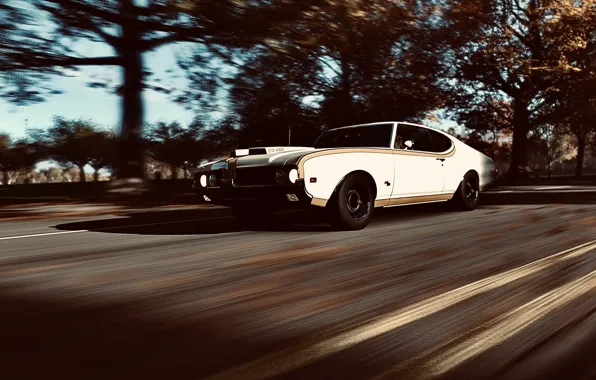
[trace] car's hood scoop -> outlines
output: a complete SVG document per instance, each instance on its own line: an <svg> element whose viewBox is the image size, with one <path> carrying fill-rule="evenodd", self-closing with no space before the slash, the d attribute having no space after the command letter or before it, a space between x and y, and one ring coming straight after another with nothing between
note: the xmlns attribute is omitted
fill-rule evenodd
<svg viewBox="0 0 596 380"><path fill-rule="evenodd" d="M271 165L281 165L292 164L302 156L310 152L315 150L315 148L307 147L260 147L258 148L252 148L238 152L240 154L236 158L235 166L238 168L247 167L253 167Z"/></svg>
<svg viewBox="0 0 596 380"><path fill-rule="evenodd" d="M284 153L294 152L308 150L315 150L311 147L304 147L282 146L271 146L269 147L253 147L246 149L238 149L232 152L231 156L234 157L250 156L257 155L270 155Z"/></svg>

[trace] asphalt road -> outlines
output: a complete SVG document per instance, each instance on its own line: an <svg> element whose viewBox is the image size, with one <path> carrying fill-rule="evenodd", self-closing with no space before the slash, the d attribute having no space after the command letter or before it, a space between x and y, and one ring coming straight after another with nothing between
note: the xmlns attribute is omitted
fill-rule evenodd
<svg viewBox="0 0 596 380"><path fill-rule="evenodd" d="M440 207L422 206L392 209L379 213L369 227L359 232L334 232L310 215L287 213L279 215L274 227L257 231L242 230L224 209L139 210L108 215L62 219L0 220L0 371L3 379L207 379L320 378L331 379L593 379L596 373L596 205L528 205L524 206L484 206L473 212L452 212Z"/></svg>

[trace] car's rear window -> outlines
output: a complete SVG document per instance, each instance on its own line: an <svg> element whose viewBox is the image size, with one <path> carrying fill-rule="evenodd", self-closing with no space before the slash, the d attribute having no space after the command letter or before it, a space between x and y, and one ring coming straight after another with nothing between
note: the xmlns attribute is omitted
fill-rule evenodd
<svg viewBox="0 0 596 380"><path fill-rule="evenodd" d="M338 129L324 132L317 140L313 146L318 149L323 148L361 147L386 148L390 146L393 130L393 124L389 123L385 124L371 125Z"/></svg>
<svg viewBox="0 0 596 380"><path fill-rule="evenodd" d="M432 143L435 152L440 153L448 151L452 146L452 141L447 137L433 130L428 129L432 139Z"/></svg>

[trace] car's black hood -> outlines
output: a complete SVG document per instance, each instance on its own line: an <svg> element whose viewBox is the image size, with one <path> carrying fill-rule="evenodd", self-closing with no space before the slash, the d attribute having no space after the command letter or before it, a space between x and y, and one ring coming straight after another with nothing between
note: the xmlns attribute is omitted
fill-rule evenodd
<svg viewBox="0 0 596 380"><path fill-rule="evenodd" d="M307 154L320 150L310 147L301 147L297 148L293 147L291 151L258 154L242 155L242 156L223 159L205 164L198 168L198 172L202 172L212 170L227 169L230 167L238 168L249 167L277 166L292 165L297 164L299 160ZM250 148L253 149L265 149L272 150L271 148Z"/></svg>
<svg viewBox="0 0 596 380"><path fill-rule="evenodd" d="M269 166L280 166L296 164L300 158L307 154L311 153L316 150L313 148L304 148L286 152L282 152L265 154L249 155L243 156L236 158L236 167L239 168L246 167Z"/></svg>

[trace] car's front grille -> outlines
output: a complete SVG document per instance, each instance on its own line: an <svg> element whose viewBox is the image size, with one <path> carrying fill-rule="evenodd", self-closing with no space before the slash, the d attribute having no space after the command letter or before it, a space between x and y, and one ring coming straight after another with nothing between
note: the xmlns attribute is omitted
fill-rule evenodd
<svg viewBox="0 0 596 380"><path fill-rule="evenodd" d="M270 185L276 185L277 183L275 177L275 170L266 166L265 168L237 168L235 174L235 184L239 186L247 186Z"/></svg>

